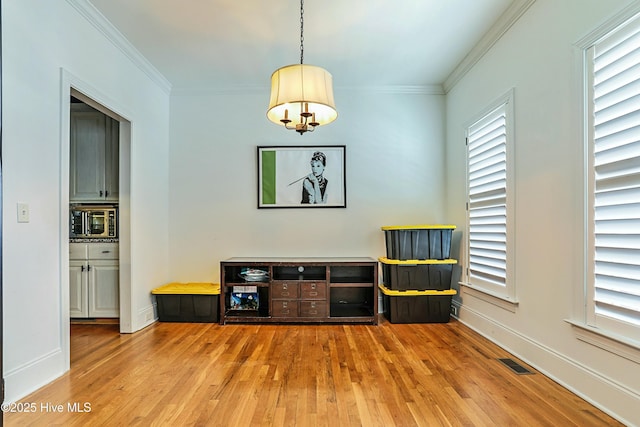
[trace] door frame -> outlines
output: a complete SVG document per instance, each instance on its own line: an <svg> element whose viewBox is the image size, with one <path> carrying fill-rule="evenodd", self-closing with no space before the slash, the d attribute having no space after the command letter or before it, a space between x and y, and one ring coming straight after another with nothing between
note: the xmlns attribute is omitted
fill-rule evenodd
<svg viewBox="0 0 640 427"><path fill-rule="evenodd" d="M60 255L61 311L60 315L61 325L61 346L64 356L66 369L70 369L70 329L69 306L69 234L68 211L69 207L70 139L70 99L72 95L114 119L119 121L119 148L119 263L120 267L119 278L120 321L120 333L133 333L132 325L131 254L130 187L131 177L131 115L123 108L89 83L85 82L64 69L61 69L60 120L60 207Z"/></svg>

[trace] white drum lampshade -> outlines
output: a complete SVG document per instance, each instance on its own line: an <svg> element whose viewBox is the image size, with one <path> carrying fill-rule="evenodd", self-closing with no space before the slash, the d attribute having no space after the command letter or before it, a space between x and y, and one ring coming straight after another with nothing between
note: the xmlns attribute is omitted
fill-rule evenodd
<svg viewBox="0 0 640 427"><path fill-rule="evenodd" d="M282 126L284 120L290 120L292 125L305 122L304 113L312 115L309 121L314 123L314 127L330 123L337 118L332 86L332 75L321 67L303 64L296 64L280 68L273 73L271 79L271 94L267 116L269 120Z"/></svg>

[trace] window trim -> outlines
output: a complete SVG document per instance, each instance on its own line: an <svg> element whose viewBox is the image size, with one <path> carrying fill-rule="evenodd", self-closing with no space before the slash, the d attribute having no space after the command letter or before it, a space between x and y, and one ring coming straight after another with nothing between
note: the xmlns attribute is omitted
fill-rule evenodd
<svg viewBox="0 0 640 427"><path fill-rule="evenodd" d="M596 272L596 260L595 256L597 245L595 236L596 230L596 201L596 192L597 180L595 175L596 161L596 136L594 132L595 124L593 120L595 113L593 100L595 96L594 89L594 68L595 50L599 43L605 43L625 26L634 24L634 28L640 27L640 15L636 14L622 22L617 26L607 32L583 50L583 68L585 75L585 133L584 139L586 156L585 204L586 236L586 274L585 278L586 290L585 294L586 298L586 325L592 328L606 330L618 335L627 336L633 340L640 335L640 326L624 322L598 313L596 298L597 281L595 280Z"/></svg>
<svg viewBox="0 0 640 427"><path fill-rule="evenodd" d="M504 94L497 98L464 125L465 141L469 134L469 130L473 125L482 120L497 109L504 105L505 114L506 152L506 236L506 252L508 256L505 270L506 276L505 287L490 286L480 283L475 283L471 281L469 272L470 250L469 240L470 218L468 206L469 198L469 166L468 149L465 149L465 197L466 207L465 211L466 233L463 250L464 266L459 284L467 288L465 291L478 298L509 311L513 312L518 304L515 281L515 267L516 259L514 242L515 222L515 193L514 189L515 175L515 89L511 88Z"/></svg>
<svg viewBox="0 0 640 427"><path fill-rule="evenodd" d="M589 156L592 151L589 138L589 124L588 115L590 111L589 85L593 83L587 65L587 50L621 25L640 14L640 1L636 1L616 13L592 31L574 43L575 72L579 77L576 81L576 99L579 105L583 106L578 123L581 123L578 146L582 153L582 159L581 163L583 188L581 204L582 214L582 224L576 223L583 240L581 259L581 270L582 277L577 280L574 290L576 303L573 308L573 315L564 321L572 326L577 339L628 359L637 362L640 354L640 342L608 329L594 327L589 321L589 298L593 296L593 290L589 290L589 275L594 271L589 263L590 249L590 238L588 226L590 219L589 211L590 201L589 191L593 184L589 167Z"/></svg>

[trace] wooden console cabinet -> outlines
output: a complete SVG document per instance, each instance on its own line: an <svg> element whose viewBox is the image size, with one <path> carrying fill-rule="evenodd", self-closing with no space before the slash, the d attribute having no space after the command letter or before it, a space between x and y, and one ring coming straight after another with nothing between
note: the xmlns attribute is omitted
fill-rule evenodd
<svg viewBox="0 0 640 427"><path fill-rule="evenodd" d="M378 302L378 262L371 258L232 258L221 262L220 324L235 323L263 322L282 323L288 322L305 323L362 323L377 324ZM244 273L249 270L266 272L264 277L248 277Z"/></svg>

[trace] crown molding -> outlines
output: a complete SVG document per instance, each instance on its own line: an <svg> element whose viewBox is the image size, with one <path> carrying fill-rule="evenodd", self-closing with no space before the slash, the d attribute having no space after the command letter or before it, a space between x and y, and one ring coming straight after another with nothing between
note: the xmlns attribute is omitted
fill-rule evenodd
<svg viewBox="0 0 640 427"><path fill-rule="evenodd" d="M171 94L172 85L126 38L122 33L118 30L91 4L85 0L65 0L69 4L81 14L89 23L99 31L116 47L167 94Z"/></svg>
<svg viewBox="0 0 640 427"><path fill-rule="evenodd" d="M235 85L217 86L209 86L205 85L199 86L174 86L171 92L171 96L197 96L201 95L204 96L230 94L255 93L263 92L268 94L270 87L268 84L261 85L253 84L233 84Z"/></svg>
<svg viewBox="0 0 640 427"><path fill-rule="evenodd" d="M405 94L428 95L445 95L442 85L379 85L377 86L334 86L334 92L364 92L380 94ZM172 87L171 96L187 96L232 94L247 93L269 93L269 85L243 84L245 85L230 85L222 87L205 87L201 86L187 87Z"/></svg>
<svg viewBox="0 0 640 427"><path fill-rule="evenodd" d="M445 93L442 85L438 84L432 84L428 85L388 85L366 86L337 86L336 89L344 91L362 91L381 94L407 94L430 95L444 95Z"/></svg>
<svg viewBox="0 0 640 427"><path fill-rule="evenodd" d="M514 0L513 2L490 29L471 50L447 78L443 84L444 93L448 93L473 67L528 9L536 0Z"/></svg>

